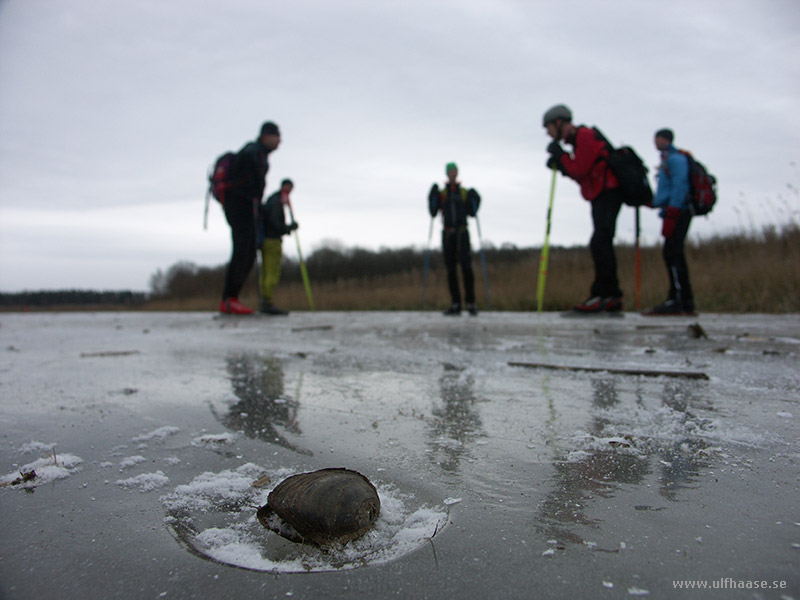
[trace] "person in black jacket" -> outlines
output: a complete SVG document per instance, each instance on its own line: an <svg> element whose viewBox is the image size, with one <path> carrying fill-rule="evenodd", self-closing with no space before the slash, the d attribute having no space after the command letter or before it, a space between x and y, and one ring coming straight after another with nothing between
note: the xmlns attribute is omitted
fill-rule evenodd
<svg viewBox="0 0 800 600"><path fill-rule="evenodd" d="M289 179L283 179L280 190L271 195L264 204L260 206L259 217L259 235L262 259L261 268L259 274L260 308L261 313L272 315L286 315L289 313L273 305L273 295L281 275L282 247L282 237L297 229L299 224L292 222L287 225L284 211L284 207L289 204L289 195L293 188L293 182Z"/></svg>
<svg viewBox="0 0 800 600"><path fill-rule="evenodd" d="M245 145L237 154L232 164L230 179L232 183L226 193L224 208L226 218L231 228L232 242L232 254L227 268L222 298L219 311L225 314L252 314L253 310L239 302L238 297L246 279L256 259L256 215L266 184L266 175L269 168L268 155L279 146L281 139L279 129L274 122L265 122L262 126L258 139Z"/></svg>
<svg viewBox="0 0 800 600"><path fill-rule="evenodd" d="M460 263L467 311L474 316L478 314L475 299L474 273L471 260L472 256L467 220L468 216L475 217L480 203L480 197L474 189L467 190L457 181L458 169L456 163L447 163L446 170L448 181L441 191L435 183L429 193L429 212L433 218L441 211L443 220L442 244L451 298L451 306L443 312L446 316L460 315L462 308L460 291L457 273L457 268Z"/></svg>

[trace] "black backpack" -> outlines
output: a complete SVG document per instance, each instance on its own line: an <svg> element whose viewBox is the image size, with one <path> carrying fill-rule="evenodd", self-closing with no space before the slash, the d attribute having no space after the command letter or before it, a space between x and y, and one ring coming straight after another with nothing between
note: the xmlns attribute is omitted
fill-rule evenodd
<svg viewBox="0 0 800 600"><path fill-rule="evenodd" d="M593 127L596 137L605 143L610 155L604 159L619 182L621 194L626 205L635 207L652 204L653 194L647 175L648 168L632 148L628 146L624 146L615 149L599 129Z"/></svg>
<svg viewBox="0 0 800 600"><path fill-rule="evenodd" d="M685 150L679 150L680 153L687 157L689 168L689 182L690 188L689 197L690 207L693 215L699 216L708 214L713 208L717 199L716 186L717 181L715 176L709 173L703 164L695 160L691 153Z"/></svg>

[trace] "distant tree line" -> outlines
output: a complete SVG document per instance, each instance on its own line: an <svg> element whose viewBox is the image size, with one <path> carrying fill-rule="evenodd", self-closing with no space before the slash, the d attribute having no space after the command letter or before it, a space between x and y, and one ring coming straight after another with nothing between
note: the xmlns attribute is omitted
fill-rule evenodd
<svg viewBox="0 0 800 600"><path fill-rule="evenodd" d="M401 248L382 248L376 251L357 247L346 248L336 244L321 246L306 258L306 266L312 281L325 282L353 279L365 279L420 270L424 267L426 250L411 247ZM164 270L159 270L151 276L150 287L154 297L185 299L209 294L210 289L214 294L222 288L226 265L203 267L187 261L181 261ZM487 263L498 264L512 264L533 256L539 250L521 249L511 244L505 244L500 247L488 247L484 249ZM301 282L300 264L296 259L284 256L282 267L282 282ZM441 253L437 250L431 252L431 268L441 268ZM480 269L479 252L474 252L474 267Z"/></svg>
<svg viewBox="0 0 800 600"><path fill-rule="evenodd" d="M119 305L134 306L142 304L146 301L147 296L144 292L121 291L69 290L54 290L50 291L27 291L15 293L0 293L0 306L11 307L41 307L79 305Z"/></svg>

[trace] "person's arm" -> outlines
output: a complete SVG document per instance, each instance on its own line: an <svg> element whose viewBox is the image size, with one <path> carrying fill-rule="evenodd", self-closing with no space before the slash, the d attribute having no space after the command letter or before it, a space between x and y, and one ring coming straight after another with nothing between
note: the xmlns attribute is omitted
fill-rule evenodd
<svg viewBox="0 0 800 600"><path fill-rule="evenodd" d="M570 177L579 181L587 177L600 157L601 151L605 147L604 143L596 138L594 131L585 127L581 127L577 130L574 150L573 154L565 153L560 157L560 163L566 174Z"/></svg>
<svg viewBox="0 0 800 600"><path fill-rule="evenodd" d="M672 152L668 157L667 162L668 168L671 178L671 187L667 204L669 207L673 207L679 210L685 210L687 207L687 199L689 191L689 166L687 157L678 152Z"/></svg>

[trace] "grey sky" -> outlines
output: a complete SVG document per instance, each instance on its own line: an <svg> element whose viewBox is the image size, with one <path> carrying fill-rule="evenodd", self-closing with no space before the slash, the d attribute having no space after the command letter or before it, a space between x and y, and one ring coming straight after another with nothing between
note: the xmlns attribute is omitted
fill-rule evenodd
<svg viewBox="0 0 800 600"><path fill-rule="evenodd" d="M230 251L229 231L219 206L212 204L208 231L201 230L206 170L217 155L253 139L264 119L280 125L284 143L272 157L267 191L274 192L283 176L295 180L294 206L306 255L326 239L365 247L426 245L429 222L424 202L431 183L444 181L444 163L457 161L463 183L482 193L481 226L484 241L537 247L543 239L549 182L541 115L552 103L567 102L579 122L599 126L615 144L632 144L651 167L657 163L652 132L667 125L676 131L676 145L692 150L720 179L720 202L709 219L696 219L691 236L707 236L797 216L800 148L800 4L796 0L676 2L568 1L559 3L488 0L375 2L350 0L230 2L81 0L8 0L0 3L0 291L73 287L146 289L151 274L182 259L209 266L226 262ZM558 178L551 241L557 244L585 244L591 232L588 206L571 180ZM619 219L618 240L633 239L633 210L625 209ZM660 221L648 210L643 219L645 241L656 241Z"/></svg>

